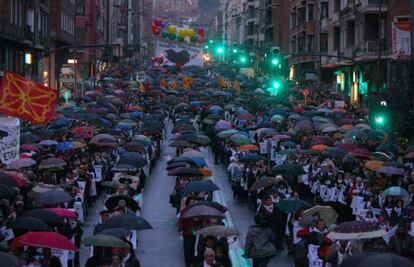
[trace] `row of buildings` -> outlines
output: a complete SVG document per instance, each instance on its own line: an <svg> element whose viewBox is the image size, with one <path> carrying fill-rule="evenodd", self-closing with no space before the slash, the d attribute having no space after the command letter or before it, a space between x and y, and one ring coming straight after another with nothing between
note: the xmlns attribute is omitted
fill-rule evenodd
<svg viewBox="0 0 414 267"><path fill-rule="evenodd" d="M152 44L152 36L151 29L153 6L153 0L12 0L0 0L0 64L1 70L7 69L39 81L58 89L61 85L60 81L65 73L65 67L75 69L75 76L86 77L93 76L96 71L105 67L116 58L122 58L126 53L131 58L139 58L146 55ZM68 49L64 47L82 45L84 46ZM88 47L88 45L98 45L98 47ZM106 49L105 45L115 45L110 47Z"/></svg>
<svg viewBox="0 0 414 267"><path fill-rule="evenodd" d="M289 78L302 82L312 81L329 87L343 93L350 103L357 104L366 96L367 91L380 92L395 86L408 87L410 75L409 67L410 47L410 0L229 0L221 2L220 10L213 21L212 28L216 37L229 44L238 43L251 50L259 60L264 53L268 53L270 47L278 46L288 60L290 69Z"/></svg>

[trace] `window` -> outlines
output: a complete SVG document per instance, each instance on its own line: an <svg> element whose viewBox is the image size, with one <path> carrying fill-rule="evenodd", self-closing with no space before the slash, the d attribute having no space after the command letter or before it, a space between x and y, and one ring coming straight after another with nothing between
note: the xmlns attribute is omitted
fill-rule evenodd
<svg viewBox="0 0 414 267"><path fill-rule="evenodd" d="M347 42L347 47L353 47L355 44L355 22L353 21L348 21L347 26L347 32L346 36Z"/></svg>
<svg viewBox="0 0 414 267"><path fill-rule="evenodd" d="M334 50L339 50L340 48L340 27L334 27Z"/></svg>
<svg viewBox="0 0 414 267"><path fill-rule="evenodd" d="M328 33L321 33L320 36L320 52L323 53L327 53L328 51Z"/></svg>
<svg viewBox="0 0 414 267"><path fill-rule="evenodd" d="M340 11L341 1L342 0L334 0L334 12L338 12Z"/></svg>
<svg viewBox="0 0 414 267"><path fill-rule="evenodd" d="M293 9L291 15L291 28L295 28L297 24L297 20L296 9Z"/></svg>
<svg viewBox="0 0 414 267"><path fill-rule="evenodd" d="M84 14L84 1L82 0L77 0L76 3L76 10L75 14L79 16L83 16Z"/></svg>
<svg viewBox="0 0 414 267"><path fill-rule="evenodd" d="M305 51L309 52L313 52L314 44L313 45L314 41L314 36L312 35L307 35L307 50Z"/></svg>
<svg viewBox="0 0 414 267"><path fill-rule="evenodd" d="M329 19L329 2L321 2L321 19Z"/></svg>
<svg viewBox="0 0 414 267"><path fill-rule="evenodd" d="M300 36L298 39L298 52L301 53L306 52L306 37L304 36Z"/></svg>
<svg viewBox="0 0 414 267"><path fill-rule="evenodd" d="M313 4L309 4L307 10L308 12L308 16L307 21L313 21L314 19L314 6Z"/></svg>

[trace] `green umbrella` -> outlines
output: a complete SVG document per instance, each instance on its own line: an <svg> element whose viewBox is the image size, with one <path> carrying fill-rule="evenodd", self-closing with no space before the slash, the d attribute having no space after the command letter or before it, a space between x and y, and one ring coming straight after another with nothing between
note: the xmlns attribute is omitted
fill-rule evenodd
<svg viewBox="0 0 414 267"><path fill-rule="evenodd" d="M241 133L237 130L233 129L228 129L230 130L226 130L221 132L217 134L218 137L223 139L229 137L234 134Z"/></svg>
<svg viewBox="0 0 414 267"><path fill-rule="evenodd" d="M302 166L293 164L284 164L274 167L273 169L276 173L281 175L284 176L297 176L302 175L306 173L303 169Z"/></svg>
<svg viewBox="0 0 414 267"><path fill-rule="evenodd" d="M277 203L277 207L280 208L278 209L285 213L296 213L302 208L308 209L312 206L308 203L304 201L299 199L290 198L288 199L284 199Z"/></svg>
<svg viewBox="0 0 414 267"><path fill-rule="evenodd" d="M281 155L285 155L289 156L294 155L299 153L299 150L293 149L284 149L286 150L282 150L277 153Z"/></svg>
<svg viewBox="0 0 414 267"><path fill-rule="evenodd" d="M106 247L128 248L129 248L129 244L116 237L109 235L99 234L95 234L97 235L90 236L83 239L82 242L83 244L91 246Z"/></svg>
<svg viewBox="0 0 414 267"><path fill-rule="evenodd" d="M240 145L244 145L251 144L250 140L247 138L236 137L232 137L228 139L228 141L240 146Z"/></svg>
<svg viewBox="0 0 414 267"><path fill-rule="evenodd" d="M189 141L190 143L194 143L201 146L209 145L211 142L210 138L204 135L197 135L194 139Z"/></svg>

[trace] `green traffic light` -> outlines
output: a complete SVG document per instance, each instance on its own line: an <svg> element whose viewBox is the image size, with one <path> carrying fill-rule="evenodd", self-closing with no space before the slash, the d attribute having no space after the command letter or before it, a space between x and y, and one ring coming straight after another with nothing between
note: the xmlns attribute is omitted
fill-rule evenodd
<svg viewBox="0 0 414 267"><path fill-rule="evenodd" d="M240 57L240 62L242 63L246 63L247 62L247 58L245 56L241 56L243 57Z"/></svg>
<svg viewBox="0 0 414 267"><path fill-rule="evenodd" d="M213 40L209 40L209 42L210 44L214 42Z"/></svg>
<svg viewBox="0 0 414 267"><path fill-rule="evenodd" d="M272 64L274 65L278 65L279 64L279 60L277 58L273 58L275 59L272 59Z"/></svg>
<svg viewBox="0 0 414 267"><path fill-rule="evenodd" d="M218 47L217 50L218 55L219 54L223 54L224 52L224 51L223 47Z"/></svg>
<svg viewBox="0 0 414 267"><path fill-rule="evenodd" d="M281 85L280 86L280 82L276 81L275 81L273 85L273 86L275 89L279 89Z"/></svg>
<svg viewBox="0 0 414 267"><path fill-rule="evenodd" d="M204 48L207 49L210 47L207 45L205 45Z"/></svg>
<svg viewBox="0 0 414 267"><path fill-rule="evenodd" d="M386 119L382 116L378 116L376 117L375 118L375 123L379 125L380 125L384 124L385 120Z"/></svg>
<svg viewBox="0 0 414 267"><path fill-rule="evenodd" d="M233 50L233 53L237 53L238 51L235 47Z"/></svg>

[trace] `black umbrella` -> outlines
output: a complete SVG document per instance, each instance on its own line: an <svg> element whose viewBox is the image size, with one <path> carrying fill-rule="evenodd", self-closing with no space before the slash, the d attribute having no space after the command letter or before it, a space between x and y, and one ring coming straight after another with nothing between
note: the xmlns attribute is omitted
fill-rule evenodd
<svg viewBox="0 0 414 267"><path fill-rule="evenodd" d="M13 255L8 253L2 252L0 252L0 258L1 266L10 267L21 267L21 264L19 259Z"/></svg>
<svg viewBox="0 0 414 267"><path fill-rule="evenodd" d="M196 203L191 206L208 206L216 209L224 213L228 210L227 207L224 206L217 202L211 201L197 201Z"/></svg>
<svg viewBox="0 0 414 267"><path fill-rule="evenodd" d="M137 168L141 168L147 165L148 163L144 156L136 152L126 152L122 154L121 154L120 158L117 163L117 165L128 165L133 166Z"/></svg>
<svg viewBox="0 0 414 267"><path fill-rule="evenodd" d="M64 203L69 202L73 200L73 197L68 193L60 189L52 189L40 195L35 198L35 202L39 204L43 204L50 205Z"/></svg>
<svg viewBox="0 0 414 267"><path fill-rule="evenodd" d="M34 210L30 210L23 214L22 217L32 217L37 218L47 223L56 224L65 224L65 223L64 219L55 213L51 211L44 209L32 209Z"/></svg>
<svg viewBox="0 0 414 267"><path fill-rule="evenodd" d="M191 147L191 144L186 141L182 141L178 140L179 141L174 141L169 145L172 147Z"/></svg>
<svg viewBox="0 0 414 267"><path fill-rule="evenodd" d="M12 197L15 193L14 190L7 186L2 184L0 184L0 199L6 198L5 199Z"/></svg>
<svg viewBox="0 0 414 267"><path fill-rule="evenodd" d="M41 231L49 231L50 229L46 223L40 219L32 217L20 217L13 221L10 227L14 230L22 230Z"/></svg>
<svg viewBox="0 0 414 267"><path fill-rule="evenodd" d="M262 160L266 160L266 158L260 155L256 154L247 154L243 156L238 160L241 162L245 164L252 164L257 163L257 162Z"/></svg>
<svg viewBox="0 0 414 267"><path fill-rule="evenodd" d="M113 210L118 204L120 200L125 201L127 207L133 211L136 212L139 208L139 206L136 201L132 198L128 196L122 195L113 195L106 200L104 204L109 210Z"/></svg>
<svg viewBox="0 0 414 267"><path fill-rule="evenodd" d="M376 151L385 152L391 152L395 154L396 155L405 153L404 152L404 150L399 146L395 144L389 143L385 143L387 144L382 144L376 148Z"/></svg>
<svg viewBox="0 0 414 267"><path fill-rule="evenodd" d="M22 133L20 136L20 143L23 144L31 144L40 142L42 139L41 137L35 134L29 133Z"/></svg>
<svg viewBox="0 0 414 267"><path fill-rule="evenodd" d="M211 181L209 180L204 180L200 181L196 181L188 183L184 189L184 193L201 192L210 192L220 190L220 188Z"/></svg>
<svg viewBox="0 0 414 267"><path fill-rule="evenodd" d="M182 216L184 218L199 218L208 217L219 218L223 218L225 217L224 213L215 208L207 206L201 205L197 206L193 206L186 210Z"/></svg>
<svg viewBox="0 0 414 267"><path fill-rule="evenodd" d="M380 266L393 267L414 267L414 262L409 259L395 254L389 253L377 253L371 252L373 253L362 253L358 254L348 257L343 261L339 267L376 267Z"/></svg>
<svg viewBox="0 0 414 267"><path fill-rule="evenodd" d="M123 228L131 230L138 230L153 229L153 227L143 218L139 216L133 215L116 215L109 218L103 223L102 222L101 228L102 230L112 228Z"/></svg>
<svg viewBox="0 0 414 267"><path fill-rule="evenodd" d="M193 177L202 177L203 175L199 170L195 168L183 167L179 167L179 168L172 170L171 169L168 173L169 176L176 176Z"/></svg>
<svg viewBox="0 0 414 267"><path fill-rule="evenodd" d="M113 236L121 238L124 237L128 237L131 233L131 231L125 228L107 228L109 229L105 229L97 233L101 234Z"/></svg>
<svg viewBox="0 0 414 267"><path fill-rule="evenodd" d="M176 162L174 163L168 164L166 168L166 170L170 170L181 167L190 167L191 163L187 162ZM193 163L195 167L197 165Z"/></svg>

